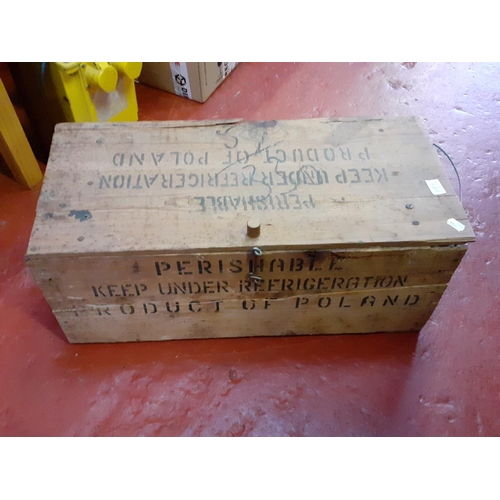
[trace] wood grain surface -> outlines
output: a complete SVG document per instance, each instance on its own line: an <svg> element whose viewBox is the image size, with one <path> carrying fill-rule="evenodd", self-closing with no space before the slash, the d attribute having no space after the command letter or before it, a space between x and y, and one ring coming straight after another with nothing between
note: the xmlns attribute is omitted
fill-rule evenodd
<svg viewBox="0 0 500 500"><path fill-rule="evenodd" d="M327 119L257 122L232 121L63 124L57 126L26 260L70 342L107 342L262 335L352 333L417 330L427 321L474 236L470 224L434 150L417 119L413 118Z"/></svg>
<svg viewBox="0 0 500 500"><path fill-rule="evenodd" d="M269 250L300 249L307 245L323 248L382 245L423 245L473 241L473 232L435 151L415 118L386 118L361 120L318 119L276 122L221 122L61 124L56 129L28 255L80 254L108 252L193 251L246 249L256 241L247 235L247 219L258 216L262 224L258 244ZM425 181L438 179L446 193L434 195ZM446 222L452 217L466 227L460 232Z"/></svg>

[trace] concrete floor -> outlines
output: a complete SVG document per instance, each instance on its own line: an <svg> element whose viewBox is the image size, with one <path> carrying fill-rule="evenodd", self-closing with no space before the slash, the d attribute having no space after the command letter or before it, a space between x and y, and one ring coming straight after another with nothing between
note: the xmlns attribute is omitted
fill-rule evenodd
<svg viewBox="0 0 500 500"><path fill-rule="evenodd" d="M23 261L31 229L40 187L25 191L6 175L0 174L0 436L134 436L498 436L500 432L500 273L499 258L500 182L498 172L500 125L500 64L400 63L312 64L241 64L203 106L138 84L137 89L140 120L214 119L239 117L251 120L291 119L313 117L421 115L433 141L442 146L453 158L461 175L464 207L477 235L432 317L419 334L405 333L367 335L259 338L109 345L69 345ZM457 185L452 167L444 160L443 164L453 183Z"/></svg>

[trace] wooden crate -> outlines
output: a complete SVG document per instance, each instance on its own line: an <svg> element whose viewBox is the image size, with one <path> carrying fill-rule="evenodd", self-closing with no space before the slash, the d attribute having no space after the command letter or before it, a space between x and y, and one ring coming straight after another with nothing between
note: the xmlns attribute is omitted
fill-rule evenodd
<svg viewBox="0 0 500 500"><path fill-rule="evenodd" d="M70 342L110 342L269 335L385 332L419 330L429 318L474 235L462 207L424 130L416 118L321 119L256 122L233 121L64 124L57 125L26 260Z"/></svg>

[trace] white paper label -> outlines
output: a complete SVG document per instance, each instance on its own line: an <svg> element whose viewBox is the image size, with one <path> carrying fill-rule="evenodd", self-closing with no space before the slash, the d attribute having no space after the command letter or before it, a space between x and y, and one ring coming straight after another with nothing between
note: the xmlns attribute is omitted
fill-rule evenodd
<svg viewBox="0 0 500 500"><path fill-rule="evenodd" d="M438 179L434 179L432 180L425 180L425 181L433 195L436 195L445 194L446 192L444 188Z"/></svg>
<svg viewBox="0 0 500 500"><path fill-rule="evenodd" d="M172 79L174 86L175 93L180 96L185 97L191 99L192 97L188 73L187 66L186 62L170 62L170 67L172 75Z"/></svg>
<svg viewBox="0 0 500 500"><path fill-rule="evenodd" d="M455 229L460 232L464 230L465 229L465 225L453 218L451 218L447 220L447 224L449 225Z"/></svg>

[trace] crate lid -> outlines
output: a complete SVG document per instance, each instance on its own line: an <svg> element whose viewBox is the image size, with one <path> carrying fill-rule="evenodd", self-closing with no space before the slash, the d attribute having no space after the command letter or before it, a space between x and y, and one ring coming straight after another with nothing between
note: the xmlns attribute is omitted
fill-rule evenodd
<svg viewBox="0 0 500 500"><path fill-rule="evenodd" d="M50 255L137 252L141 253L246 250L255 246L265 249L286 249L453 244L474 241L473 231L435 150L417 117L364 119L355 118L249 122L240 120L214 121L112 123L64 123L56 127L27 255ZM249 221L260 228L248 228Z"/></svg>

